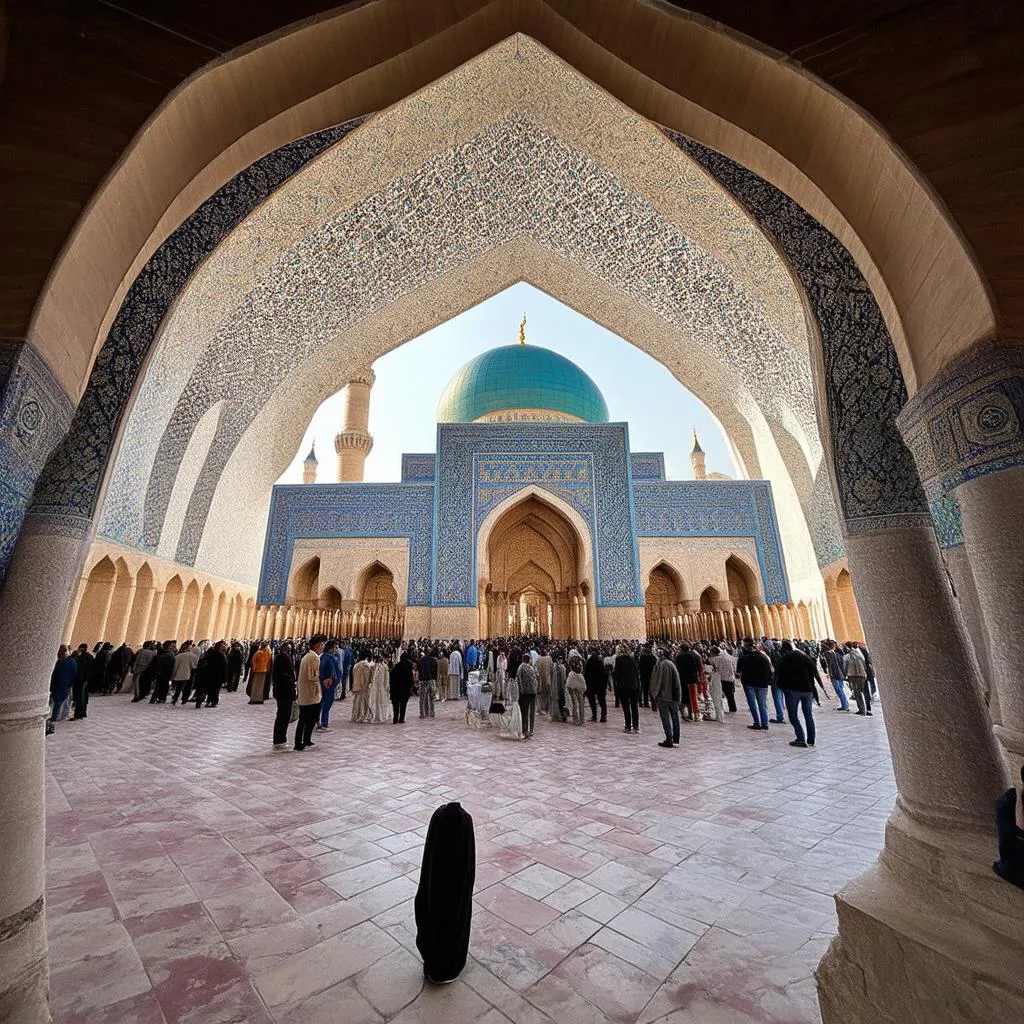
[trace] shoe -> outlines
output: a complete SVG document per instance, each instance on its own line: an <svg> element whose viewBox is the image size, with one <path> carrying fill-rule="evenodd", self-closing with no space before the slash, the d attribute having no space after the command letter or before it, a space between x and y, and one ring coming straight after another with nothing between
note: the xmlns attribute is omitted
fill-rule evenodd
<svg viewBox="0 0 1024 1024"><path fill-rule="evenodd" d="M749 729L752 730L760 730L762 726L754 724L753 724L746 727Z"/></svg>
<svg viewBox="0 0 1024 1024"><path fill-rule="evenodd" d="M597 722L598 720L596 716L592 716L590 719L591 722Z"/></svg>
<svg viewBox="0 0 1024 1024"><path fill-rule="evenodd" d="M624 728L624 732L627 733L632 733L632 728L628 726Z"/></svg>
<svg viewBox="0 0 1024 1024"><path fill-rule="evenodd" d="M287 742L281 742L279 743L274 743L273 746L275 749L279 749L287 747Z"/></svg>
<svg viewBox="0 0 1024 1024"><path fill-rule="evenodd" d="M606 723L607 721L606 717L602 717L600 720L600 723Z"/></svg>
<svg viewBox="0 0 1024 1024"><path fill-rule="evenodd" d="M868 716L872 716L872 712L871 711L867 711L866 714Z"/></svg>
<svg viewBox="0 0 1024 1024"><path fill-rule="evenodd" d="M789 745L793 747L806 748L808 745L805 741L794 740L789 742Z"/></svg>
<svg viewBox="0 0 1024 1024"><path fill-rule="evenodd" d="M772 718L774 719L770 719L770 721L776 724L785 724L785 723L784 719L778 718Z"/></svg>
<svg viewBox="0 0 1024 1024"><path fill-rule="evenodd" d="M304 748L303 746L296 746L292 749L296 752L301 752L305 749Z"/></svg>
<svg viewBox="0 0 1024 1024"><path fill-rule="evenodd" d="M816 744L812 741L808 741L807 746L810 747L814 747L815 745Z"/></svg>
<svg viewBox="0 0 1024 1024"><path fill-rule="evenodd" d="M669 748L674 747L674 743L670 741L666 740L658 743L658 747Z"/></svg>
<svg viewBox="0 0 1024 1024"><path fill-rule="evenodd" d="M769 730L769 726L767 725L766 725L758 727L763 731L767 731Z"/></svg>
<svg viewBox="0 0 1024 1024"><path fill-rule="evenodd" d="M633 730L634 735L635 734L639 734L641 731L639 727L635 727Z"/></svg>
<svg viewBox="0 0 1024 1024"><path fill-rule="evenodd" d="M303 746L308 747L312 747L316 745L314 741L310 740Z"/></svg>

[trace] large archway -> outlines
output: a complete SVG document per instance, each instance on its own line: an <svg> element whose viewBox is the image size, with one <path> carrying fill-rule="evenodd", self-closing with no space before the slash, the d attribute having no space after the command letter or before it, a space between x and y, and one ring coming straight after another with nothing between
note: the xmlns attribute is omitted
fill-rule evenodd
<svg viewBox="0 0 1024 1024"><path fill-rule="evenodd" d="M584 582L583 541L577 528L563 512L537 491L514 497L491 523L486 524L486 557L479 567L479 584L482 598L481 631L487 636L539 634L557 637L581 637L586 618L581 616L581 605L586 608L586 598L581 588Z"/></svg>
<svg viewBox="0 0 1024 1024"><path fill-rule="evenodd" d="M744 372L734 382L723 370L717 380L743 398L730 428L738 447L744 446L749 470L773 478L791 505L793 532L783 542L801 541L801 515L807 526L808 479L828 481L822 450L839 482L842 512L859 535L850 544L858 580L864 580L876 598L865 610L868 632L878 640L879 663L897 678L901 652L885 617L899 594L895 586L884 587L885 578L913 581L913 607L938 610L932 618L918 623L952 639L955 651L917 674L929 680L929 690L911 700L912 677L904 676L905 693L894 692L886 710L895 743L904 742L896 762L901 788L900 812L920 828L936 828L939 837L926 842L898 817L891 831L935 851L937 889L949 880L942 854L951 846L961 850L976 842L972 859L984 862L990 800L1002 781L987 720L969 698L974 688L962 683L975 674L946 593L936 581L942 579L934 539L923 531L929 519L913 464L899 446L893 418L908 394L997 326L998 321L969 251L939 204L881 132L836 95L785 61L779 61L713 27L645 5L634 12L622 5L621 15L637 14L641 30L585 12L596 5L513 2L494 4L481 35L490 43L515 30L533 30L638 110L737 157L797 196L850 250L830 267L827 286L814 296L820 328L833 326L837 278L831 273L846 258L861 268L856 278L840 274L838 290L876 296L869 320L843 320L848 345L829 348L829 332L821 330L826 347L825 365L817 374L822 412L821 437L809 422L810 375L798 357L796 373L780 375L797 389L773 408L740 391ZM234 59L221 62L188 84L160 115L159 123L177 125L190 120L208 134L183 146L178 131L148 130L111 177L56 269L32 326L32 335L59 380L48 380L44 367L32 378L43 383L36 398L18 404L19 472L14 530L5 531L5 555L10 550L40 466L64 432L73 400L80 395L108 323L118 321L111 335L118 343L95 360L95 386L88 389L76 417L73 438L55 459L37 492L33 514L20 546L4 611L6 624L19 624L62 606L59 598L31 595L30 572L35 561L53 568L44 575L58 592L76 579L85 556L81 544L89 535L98 500L109 482L108 463L120 441L141 440L140 450L131 443L121 445L128 462L143 449L146 457L135 462L136 476L128 475L107 492L114 498L106 526L129 545L140 537L146 551L159 541L170 506L174 505L174 520L185 509L174 557L187 564L230 557L224 543L224 508L241 508L250 536L261 514L259 486L231 494L232 506L220 488L227 469L244 476L252 453L259 413L239 405L215 424L208 413L222 397L203 389L222 378L199 351L188 367L193 376L169 377L176 386L162 388L179 405L169 409L148 405L140 387L140 413L166 429L119 435L122 417L167 306L143 308L134 293L123 317L115 311L137 268L217 182L231 179L232 162L268 152L275 132L291 133L277 141L292 140L297 133L366 113L366 105L352 110L355 95L387 96L385 103L479 50L481 36L461 35L456 23L417 23L403 39L418 46L430 38L430 51L441 60L398 60L388 68L367 74L360 91L350 87L331 89L338 82L320 62L301 63L307 74L301 87L277 89L273 72L260 79L259 66L268 58L270 67L286 68L302 62L282 58L291 48L334 55L332 46L309 47L309 39L325 28L328 40L344 34L342 18L371 19L360 24L386 28L380 5L368 5L364 12L348 10L300 30L309 34L299 41L299 31L283 33L241 54L250 66L234 81L233 94L253 93L250 104L202 104L212 113L209 119L181 117L213 83L229 80ZM937 784L923 767L923 751L914 749L910 732L939 734L952 706L960 727L947 755L961 767L950 785ZM215 230L183 258L187 245L180 245L157 261L165 272L151 292L170 304L193 266L208 255L220 237ZM1004 657L1000 677L1006 696L1001 733L1019 765L1024 716L1015 700L1016 676ZM52 647L47 638L10 628L9 635L17 637L13 658L28 667L26 679L45 679L44 653ZM157 622L173 635L194 609L185 610L182 577L173 577ZM11 921L38 929L42 902L30 885L13 896ZM850 380L850 356L858 367L872 370L864 379L887 401L872 407L867 391L849 394L835 386ZM690 348L692 325L663 314L662 334L671 338L676 360ZM341 364L351 371L362 341L376 331L367 318L342 339L349 347ZM837 948L831 962L854 961L846 975L862 977L873 943L858 957L852 939L841 949ZM587 296L627 295L637 276L612 284L593 273L596 282ZM864 159L842 159L843 152L863 158L868 151L876 180L900 183L897 187L865 191ZM1012 614L993 608L992 588L983 588L986 614L1004 630L1015 625ZM537 596L547 584L539 565L531 561L521 581ZM998 447L984 432L1007 422L1005 406L1002 419L986 416L968 427L981 427L981 447ZM580 119L591 134L630 139L630 133L611 132L598 116ZM23 701L10 701L18 716L39 697L38 683L26 685ZM290 339L311 340L303 332L302 307L293 305ZM999 558L983 547L990 582L1000 578ZM214 337L233 317L208 322L215 349L231 335ZM731 365L740 365L754 336L740 337ZM264 404L287 409L287 383ZM159 147L169 142L187 158L161 160ZM15 754L38 764L42 750L16 748ZM916 859L894 843L889 862ZM918 729L931 704L942 708L925 729ZM286 367L306 375L315 367L313 359ZM268 273L260 280L270 294L283 295ZM814 486L810 497L829 504L829 490ZM39 829L25 821L28 846L38 838ZM818 135L812 139L801 119L813 117ZM471 3L458 8L468 18L483 9ZM1005 632L996 650L1010 650L1012 632ZM226 597L222 594L217 606L217 626L223 621ZM880 916L889 901L883 891L873 912ZM545 271L535 278L542 284L550 280L550 265L541 259ZM718 76L712 70L727 64L733 68L732 76ZM812 254L820 250L821 237L810 231ZM520 250L518 268L537 256ZM984 524L984 507L975 507L975 525ZM325 111L334 111L328 120L311 125L306 118L321 118ZM237 570L224 560L218 566L229 577ZM754 319L758 318L757 296L748 294ZM817 359L816 339L810 331L810 358ZM345 71L359 61L346 49ZM808 466L789 469L786 462L803 458ZM389 70L402 81L391 89L387 86ZM564 248L551 259L573 262ZM879 436L898 443L876 447L873 441ZM810 560L804 568L812 580L818 568ZM933 465L926 447L920 458L921 465ZM15 807L10 820L22 822L25 814ZM224 215L230 227L238 223L233 210ZM953 884L951 891L973 891L971 885ZM957 843L947 843L946 827L957 834ZM639 32L660 44L644 47ZM912 996L929 985L905 986ZM1001 501L1001 508L1020 507L1020 502ZM650 200L653 209L666 198L665 194ZM399 56L399 47L376 57ZM791 349L771 350L792 359ZM685 63L677 59L682 51L692 55ZM450 122L442 121L441 135L450 130ZM547 246L542 255L546 257L559 246ZM966 532L977 543L980 530ZM221 528L206 533L210 520ZM420 322L438 313L420 313ZM985 890L977 902L984 904L989 893ZM747 364L746 375L761 368ZM953 950L948 961L961 963ZM779 211L786 205L770 197ZM208 446L207 433L218 432ZM488 250L504 255L500 245ZM776 239L781 251L793 252ZM893 887L899 878L885 877ZM262 237L254 231L246 241ZM234 467L226 464L239 453ZM931 855L917 860L932 863Z"/></svg>

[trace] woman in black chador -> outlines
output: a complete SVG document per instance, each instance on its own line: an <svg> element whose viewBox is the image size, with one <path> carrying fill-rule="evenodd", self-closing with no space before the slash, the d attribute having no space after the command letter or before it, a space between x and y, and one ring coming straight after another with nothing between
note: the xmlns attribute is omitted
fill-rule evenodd
<svg viewBox="0 0 1024 1024"><path fill-rule="evenodd" d="M457 803L447 803L433 813L428 829L415 905L417 932L416 945L424 960L424 973L428 981L441 984L453 981L465 966L468 954L475 875L475 840L472 817Z"/></svg>

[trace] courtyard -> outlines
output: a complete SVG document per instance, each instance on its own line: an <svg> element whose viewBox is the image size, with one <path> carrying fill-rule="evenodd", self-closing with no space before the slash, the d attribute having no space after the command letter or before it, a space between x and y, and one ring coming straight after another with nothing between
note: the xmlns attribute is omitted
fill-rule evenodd
<svg viewBox="0 0 1024 1024"><path fill-rule="evenodd" d="M270 747L274 704L249 706L242 692L223 695L216 710L131 703L128 695L93 698L85 721L62 723L46 742L47 918L51 963L51 1008L56 1024L159 1024L440 1022L700 1022L704 1024L811 1024L820 1020L813 971L837 930L832 894L875 860L896 792L881 710L869 721L821 707L817 749L793 750L788 725L750 733L745 709L719 724L684 725L679 749L659 749L660 730L651 711L641 710L641 735L624 735L619 711L583 729L540 721L533 741L517 744L465 726L464 704L438 704L436 720L419 721L414 700L406 725L357 726L347 722L350 700L336 705L331 727L302 755ZM425 987L415 942L414 899L427 822L438 804L459 800L474 818L477 843L476 893L469 963L456 983Z"/></svg>

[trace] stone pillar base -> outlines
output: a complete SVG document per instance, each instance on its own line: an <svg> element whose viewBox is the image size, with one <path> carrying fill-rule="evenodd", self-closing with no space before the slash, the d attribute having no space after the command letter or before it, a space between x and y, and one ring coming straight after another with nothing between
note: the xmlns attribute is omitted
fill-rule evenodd
<svg viewBox="0 0 1024 1024"><path fill-rule="evenodd" d="M9 975L4 969L0 983L0 1020L7 1024L47 1024L51 1019L48 1008L48 982L46 933L41 899L37 905L28 908L15 918L6 920L0 924L13 934L0 937L0 966L12 968Z"/></svg>
<svg viewBox="0 0 1024 1024"><path fill-rule="evenodd" d="M971 833L941 834L914 824L897 808L887 828L886 847L876 864L837 895L838 935L817 969L819 1001L824 1024L1008 1024L1024 1020L1024 892L999 879L990 868L995 855L995 837Z"/></svg>

